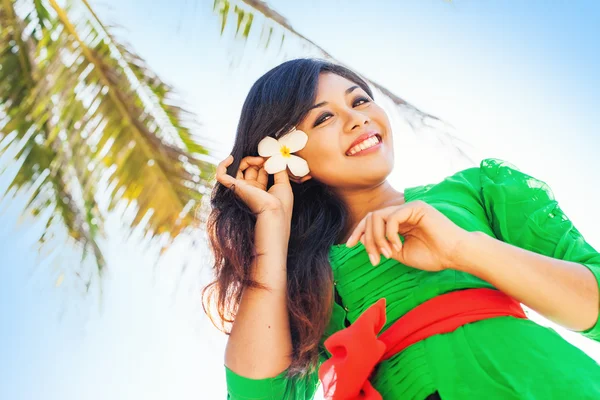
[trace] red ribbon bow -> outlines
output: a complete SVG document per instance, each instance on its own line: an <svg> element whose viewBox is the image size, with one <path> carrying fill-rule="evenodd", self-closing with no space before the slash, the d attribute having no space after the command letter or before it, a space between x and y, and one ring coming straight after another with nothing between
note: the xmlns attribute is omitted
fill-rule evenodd
<svg viewBox="0 0 600 400"><path fill-rule="evenodd" d="M376 337L385 323L385 299L382 298L369 308L350 326L333 334L323 343L333 356L323 363L319 369L319 377L322 383L325 398L329 400L382 400L381 395L372 386L368 379L375 365L381 360L387 346Z"/></svg>
<svg viewBox="0 0 600 400"><path fill-rule="evenodd" d="M382 400L382 396L371 384L369 379L378 363L391 357L411 345L432 335L450 332L467 323L500 316L511 316L519 318L527 318L519 302L497 290L485 288L478 288L455 291L436 296L409 311L378 337L379 333L386 321L385 298L379 300L371 306L350 326L333 334L323 343L333 356L323 363L319 369L318 375L322 383L325 400Z"/></svg>

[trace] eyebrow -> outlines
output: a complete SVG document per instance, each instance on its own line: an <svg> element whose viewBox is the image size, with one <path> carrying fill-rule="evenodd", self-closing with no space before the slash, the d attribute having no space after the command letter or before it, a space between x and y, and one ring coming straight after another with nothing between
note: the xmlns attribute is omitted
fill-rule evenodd
<svg viewBox="0 0 600 400"><path fill-rule="evenodd" d="M346 88L345 95L351 94L350 93L359 87L358 85L354 85L347 89ZM308 111L312 110L312 109L320 107L329 103L325 101L326 102L323 102L316 104L310 108L309 109Z"/></svg>

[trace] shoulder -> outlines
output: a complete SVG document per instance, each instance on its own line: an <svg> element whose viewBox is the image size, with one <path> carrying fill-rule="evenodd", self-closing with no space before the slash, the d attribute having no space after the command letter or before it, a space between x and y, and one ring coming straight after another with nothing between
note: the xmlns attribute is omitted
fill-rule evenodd
<svg viewBox="0 0 600 400"><path fill-rule="evenodd" d="M463 203L476 199L483 200L487 197L493 197L499 201L507 201L516 202L534 198L549 200L555 198L548 184L522 171L514 163L498 158L485 158L480 160L479 165L460 170L436 183L421 186L410 193L410 197L417 198L421 197L448 202Z"/></svg>
<svg viewBox="0 0 600 400"><path fill-rule="evenodd" d="M459 171L452 176L446 179L469 182L472 186L484 189L491 185L498 185L507 187L526 188L551 192L549 186L541 180L523 171L517 166L509 161L497 158L485 158L480 161L478 166Z"/></svg>
<svg viewBox="0 0 600 400"><path fill-rule="evenodd" d="M507 161L495 158L488 158L482 160L479 167L480 177L480 182L483 190L493 193L500 191L505 192L505 197L510 197L514 200L519 198L523 199L534 200L540 198L547 200L554 200L554 195L552 189L546 182L523 171L515 165Z"/></svg>
<svg viewBox="0 0 600 400"><path fill-rule="evenodd" d="M517 166L510 162L499 158L485 158L480 161L478 166L475 166L458 171L451 177L464 177L473 181L481 181L482 177L484 178L495 179L504 176L511 175L515 172L523 174Z"/></svg>
<svg viewBox="0 0 600 400"><path fill-rule="evenodd" d="M515 165L508 161L496 158L486 158L480 161L479 170L482 175L491 179L500 179L509 177L514 176L529 176L522 171Z"/></svg>

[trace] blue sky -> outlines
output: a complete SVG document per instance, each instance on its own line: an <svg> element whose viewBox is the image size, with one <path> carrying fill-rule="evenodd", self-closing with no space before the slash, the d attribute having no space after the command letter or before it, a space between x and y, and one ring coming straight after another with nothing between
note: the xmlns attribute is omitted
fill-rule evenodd
<svg viewBox="0 0 600 400"><path fill-rule="evenodd" d="M268 3L289 19L293 26L357 71L382 84L411 103L451 123L461 137L477 146L479 156L505 158L526 172L548 182L570 218L596 248L600 248L600 211L592 199L600 198L596 174L600 167L596 154L600 148L600 134L595 116L600 106L600 25L600 6L590 1L461 1L425 0L381 1L333 0L328 2L276 0ZM106 227L111 238L104 243L110 270L104 283L104 303L99 303L95 294L87 297L78 292L76 283L68 273L80 263L78 254L61 251L52 262L41 263L33 249L35 233L42 228L29 220L17 222L22 199L0 202L0 242L2 277L0 284L0 360L0 398L22 399L179 398L224 398L222 359L224 337L210 327L199 308L198 289L208 278L208 256L204 249L190 250L190 238L183 238L155 267L157 249L144 247L139 234L126 238L115 215ZM231 40L232 34L219 37L218 18L211 13L212 1L159 1L152 6L140 0L107 0L91 2L105 22L121 25L115 36L126 39L159 75L174 86L184 102L203 121L202 133L217 142L216 157L228 155L242 102L254 79L282 60L276 48L257 53L255 40L247 44ZM398 167L393 176L400 186L429 179L428 171ZM566 336L600 361L600 345L583 341L575 335ZM283 49L289 57L310 54L294 41ZM414 143L405 135L396 145L400 151L410 151ZM66 270L65 282L56 289L53 282ZM437 162L433 154L419 153L431 164ZM7 173L0 176L0 189L6 186ZM439 173L442 167L431 165Z"/></svg>

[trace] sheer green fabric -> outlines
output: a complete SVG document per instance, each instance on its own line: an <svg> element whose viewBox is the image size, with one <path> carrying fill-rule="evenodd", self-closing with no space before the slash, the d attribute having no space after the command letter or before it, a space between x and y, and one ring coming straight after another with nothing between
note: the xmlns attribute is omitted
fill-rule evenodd
<svg viewBox="0 0 600 400"><path fill-rule="evenodd" d="M488 399L600 399L600 366L582 351L567 342L551 328L541 326L531 321L508 317L498 317L465 325L450 333L435 335L409 347L399 354L379 364L371 381L385 399L422 399L437 390L443 400L454 400L484 397ZM600 254L587 242L562 211L547 185L501 160L484 158L479 167L466 169L446 178L442 182L404 189L406 201L422 200L433 206L458 225L469 231L480 231L516 246L545 255L579 263L587 267L600 283ZM387 321L383 331L408 311L427 300L440 294L455 290L494 286L472 275L454 270L427 272L406 266L392 259L384 259L376 268L371 265L363 246L359 244L351 249L341 245L331 247L330 258L336 286L343 302L343 307L336 304L329 327L322 340L344 327L345 320L352 322L381 297L387 298ZM316 372L301 379L286 379L285 371L273 378L249 379L239 375L225 367L229 400L307 400L313 398L319 384ZM600 342L600 320L592 328L580 333Z"/></svg>

